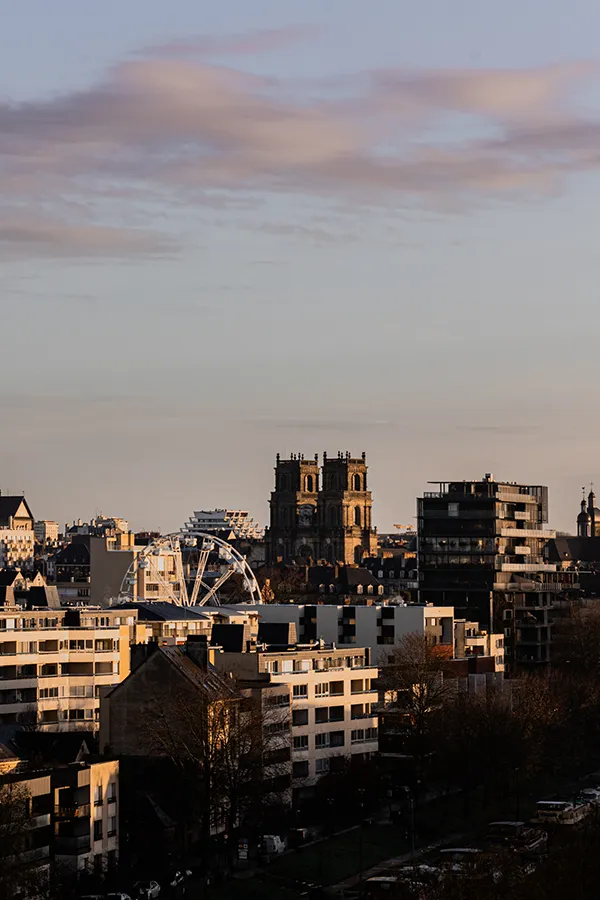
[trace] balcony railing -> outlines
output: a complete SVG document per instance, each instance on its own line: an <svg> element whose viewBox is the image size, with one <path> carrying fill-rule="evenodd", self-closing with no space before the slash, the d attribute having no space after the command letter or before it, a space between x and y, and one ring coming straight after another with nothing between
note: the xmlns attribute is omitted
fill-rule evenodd
<svg viewBox="0 0 600 900"><path fill-rule="evenodd" d="M55 817L58 819L89 818L91 810L91 805L89 804L75 805L64 805L55 807Z"/></svg>

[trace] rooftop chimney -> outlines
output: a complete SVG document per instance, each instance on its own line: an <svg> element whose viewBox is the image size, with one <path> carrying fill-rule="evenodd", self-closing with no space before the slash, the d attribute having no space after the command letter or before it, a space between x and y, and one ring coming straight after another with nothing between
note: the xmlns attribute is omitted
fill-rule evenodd
<svg viewBox="0 0 600 900"><path fill-rule="evenodd" d="M188 635L185 647L185 651L189 658L193 660L198 667L206 670L208 667L208 639L206 635Z"/></svg>

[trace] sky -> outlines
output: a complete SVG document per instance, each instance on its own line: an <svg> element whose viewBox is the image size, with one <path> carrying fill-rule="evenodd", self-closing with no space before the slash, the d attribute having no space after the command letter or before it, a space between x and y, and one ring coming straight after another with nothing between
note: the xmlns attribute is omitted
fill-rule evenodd
<svg viewBox="0 0 600 900"><path fill-rule="evenodd" d="M101 5L72 0L23 0L5 5L0 33L0 422L0 490L26 494L35 516L65 522L102 513L127 517L135 528L178 529L196 508L241 507L266 524L276 453L367 452L375 522L383 532L414 520L416 498L431 480L474 478L491 471L498 479L549 485L551 525L572 530L583 484L600 483L600 423L596 393L600 266L598 208L600 197L600 5L592 1L505 0L501 5L472 0L304 0L225 0L217 5L189 0L106 0Z"/></svg>

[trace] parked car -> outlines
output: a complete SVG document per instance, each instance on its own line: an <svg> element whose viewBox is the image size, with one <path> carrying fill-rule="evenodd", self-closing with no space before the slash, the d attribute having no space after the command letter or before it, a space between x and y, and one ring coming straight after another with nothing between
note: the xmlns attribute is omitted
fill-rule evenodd
<svg viewBox="0 0 600 900"><path fill-rule="evenodd" d="M136 883L134 890L137 898L141 900L155 900L159 897L161 890L160 885L154 880L150 880L148 881L141 881Z"/></svg>
<svg viewBox="0 0 600 900"><path fill-rule="evenodd" d="M525 822L515 821L498 821L488 824L487 843L494 846L502 846L523 855L544 853L547 847L548 834L541 829L528 826Z"/></svg>
<svg viewBox="0 0 600 900"><path fill-rule="evenodd" d="M600 807L600 788L588 788L583 790L578 794L578 799L580 802L587 803L594 807Z"/></svg>
<svg viewBox="0 0 600 900"><path fill-rule="evenodd" d="M489 878L496 884L501 878L501 872L498 866L497 856L478 848L447 848L440 851L440 862L443 874L453 877L464 878L471 880L485 880Z"/></svg>
<svg viewBox="0 0 600 900"><path fill-rule="evenodd" d="M113 892L106 894L99 894L85 895L80 897L79 900L131 900L130 895L122 892Z"/></svg>
<svg viewBox="0 0 600 900"><path fill-rule="evenodd" d="M531 819L532 823L547 825L571 826L579 824L583 821L590 815L592 808L589 803L560 801L538 801L536 805L536 815Z"/></svg>

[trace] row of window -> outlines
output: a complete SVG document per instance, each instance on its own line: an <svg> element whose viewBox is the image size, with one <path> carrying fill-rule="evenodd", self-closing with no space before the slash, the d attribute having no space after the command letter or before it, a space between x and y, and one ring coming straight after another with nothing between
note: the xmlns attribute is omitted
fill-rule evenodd
<svg viewBox="0 0 600 900"><path fill-rule="evenodd" d="M93 831L93 838L95 842L103 840L103 819L94 820ZM117 834L117 816L110 816L107 821L107 836L109 837Z"/></svg>
<svg viewBox="0 0 600 900"><path fill-rule="evenodd" d="M62 676L82 676L119 674L119 662L112 662L80 663L75 662L61 663L59 673L59 664L44 664L39 667L33 664L5 666L0 666L0 680L12 680L22 678L51 677Z"/></svg>
<svg viewBox="0 0 600 900"><path fill-rule="evenodd" d="M331 722L341 722L345 721L345 707L341 705L326 707L318 707L314 709L314 724L325 724ZM309 712L308 708L294 709L292 715L292 725L296 727L301 727L309 724ZM350 708L350 718L353 719L361 718L371 714L374 704L353 704Z"/></svg>
<svg viewBox="0 0 600 900"><path fill-rule="evenodd" d="M332 669L361 668L365 665L364 655L357 655L353 656L322 657L315 659L282 659L266 660L266 671L272 674L290 674L313 671L328 671Z"/></svg>
<svg viewBox="0 0 600 900"><path fill-rule="evenodd" d="M63 627L70 630L70 626L63 625L63 619L55 617L22 618L0 618L0 630L30 630L56 628ZM123 617L96 616L81 619L81 625L71 627L84 628L115 627L122 625L134 626L136 619L134 616Z"/></svg>
<svg viewBox="0 0 600 900"><path fill-rule="evenodd" d="M343 681L332 681L330 682L320 682L314 685L314 693L316 698L321 698L331 696L343 696L345 692L345 685ZM350 693L353 694L375 691L375 679L351 679L350 684ZM293 699L309 698L308 684L293 685Z"/></svg>
<svg viewBox="0 0 600 900"><path fill-rule="evenodd" d="M23 642L7 641L0 643L0 655L31 654L65 651L92 651L97 652L114 651L116 642L111 639L77 639L73 640L60 640L28 641Z"/></svg>

